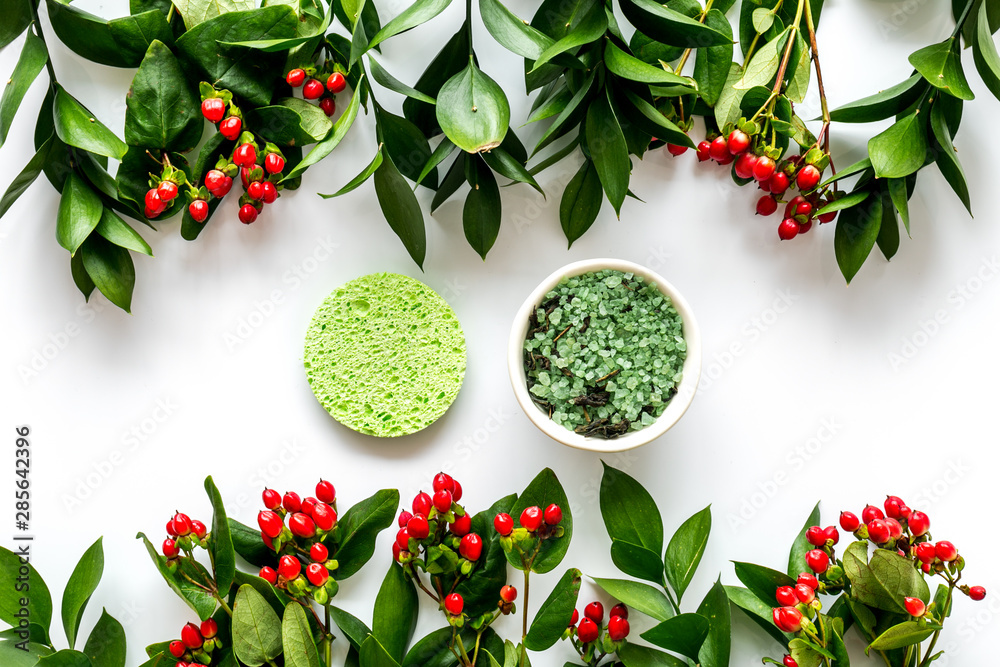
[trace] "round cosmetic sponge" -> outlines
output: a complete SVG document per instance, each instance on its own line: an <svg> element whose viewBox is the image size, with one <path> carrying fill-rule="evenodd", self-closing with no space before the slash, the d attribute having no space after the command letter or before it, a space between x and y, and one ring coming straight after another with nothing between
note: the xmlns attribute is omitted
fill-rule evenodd
<svg viewBox="0 0 1000 667"><path fill-rule="evenodd" d="M332 292L316 311L306 337L304 359L308 382L318 400L337 421L358 432L381 437L403 436L421 430L440 418L456 398L463 382L466 366L466 346L463 332L454 312L441 296L424 284L406 276L390 273L363 275Z"/></svg>

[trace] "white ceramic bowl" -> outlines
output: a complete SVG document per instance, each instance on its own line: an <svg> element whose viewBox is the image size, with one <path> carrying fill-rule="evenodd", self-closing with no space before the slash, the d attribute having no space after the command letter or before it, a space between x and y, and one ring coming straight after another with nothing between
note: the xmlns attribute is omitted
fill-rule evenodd
<svg viewBox="0 0 1000 667"><path fill-rule="evenodd" d="M586 450L605 453L623 451L644 445L662 435L677 423L691 404L699 382L701 370L701 345L699 328L690 306L681 294L661 276L645 267L625 260L602 258L573 262L557 270L540 283L524 302L515 316L508 343L508 370L515 396L522 409L531 421L545 434L564 445ZM683 335L687 343L687 355L683 368L683 376L677 392L668 404L664 412L653 424L613 439L583 436L554 422L533 402L529 392L523 362L523 343L527 334L531 312L563 278L603 269L610 269L633 273L655 284L660 291L671 299L683 322Z"/></svg>

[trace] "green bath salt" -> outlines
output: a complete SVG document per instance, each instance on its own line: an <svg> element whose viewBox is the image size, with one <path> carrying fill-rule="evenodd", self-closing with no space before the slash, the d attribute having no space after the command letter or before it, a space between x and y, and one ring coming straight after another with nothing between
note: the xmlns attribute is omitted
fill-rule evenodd
<svg viewBox="0 0 1000 667"><path fill-rule="evenodd" d="M531 316L524 346L524 360L528 388L534 402L557 423L580 434L597 437L612 438L649 426L662 414L681 380L687 348L683 333L683 322L671 300L652 283L633 273L607 269L565 278L544 297Z"/></svg>

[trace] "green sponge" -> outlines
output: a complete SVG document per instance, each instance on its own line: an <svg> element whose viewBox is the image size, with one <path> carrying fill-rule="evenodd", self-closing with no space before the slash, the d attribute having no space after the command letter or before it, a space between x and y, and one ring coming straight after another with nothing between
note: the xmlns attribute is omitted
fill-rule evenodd
<svg viewBox="0 0 1000 667"><path fill-rule="evenodd" d="M418 280L392 273L378 273L357 278L331 293L316 311L306 337L304 360L308 381L318 400L337 421L358 432L383 437L407 435L425 428L442 416L457 396L463 382L466 365L466 347L463 332L454 312L441 296Z"/></svg>

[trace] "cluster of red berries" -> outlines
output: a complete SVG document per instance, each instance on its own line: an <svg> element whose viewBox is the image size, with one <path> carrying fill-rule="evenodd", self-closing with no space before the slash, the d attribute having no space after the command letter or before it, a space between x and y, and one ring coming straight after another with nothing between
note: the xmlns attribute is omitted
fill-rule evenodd
<svg viewBox="0 0 1000 667"><path fill-rule="evenodd" d="M629 614L626 606L619 603L611 608L607 624L604 626L604 605L596 601L585 606L582 619L575 609L566 632L563 637L571 640L585 662L589 663L596 652L611 653L617 650L629 635L630 629L628 618Z"/></svg>
<svg viewBox="0 0 1000 667"><path fill-rule="evenodd" d="M315 490L315 496L303 498L295 492L288 492L283 495L272 489L265 489L261 496L266 509L257 514L263 543L278 554L277 569L266 566L260 569L259 576L274 586L285 589L293 597L309 595L319 604L326 604L339 588L336 582L329 574L338 568L338 562L330 557L328 542L334 542L337 525L336 496L333 484L321 479Z"/></svg>
<svg viewBox="0 0 1000 667"><path fill-rule="evenodd" d="M168 560L168 566L176 562L183 552L189 555L195 546L207 548L207 526L201 521L190 519L186 514L176 513L166 524L167 537L162 544L161 551Z"/></svg>
<svg viewBox="0 0 1000 667"><path fill-rule="evenodd" d="M207 667L211 662L211 653L222 645L217 637L218 627L216 620L210 618L200 624L188 623L182 628L180 638L169 643L168 650L171 656L178 659L174 667Z"/></svg>
<svg viewBox="0 0 1000 667"><path fill-rule="evenodd" d="M414 498L411 505L411 511L403 510L398 519L399 528L393 547L394 560L402 564L423 567L419 555L431 548L441 548L458 554L460 560L455 567L464 575L468 575L482 556L484 544L482 537L471 531L471 517L459 503L464 493L461 484L449 475L443 472L436 475L432 482L433 495L421 491ZM456 613L448 612L455 616L460 615L460 611ZM462 606L456 601L454 605ZM447 607L447 598L444 603Z"/></svg>
<svg viewBox="0 0 1000 667"><path fill-rule="evenodd" d="M347 81L339 66L335 65L333 71L326 74L326 81L325 86L321 79L325 74L317 71L315 67L291 69L286 75L286 82L293 88L302 87L303 98L307 100L318 100L318 106L328 116L333 116L336 111L336 105L335 96L346 89Z"/></svg>
<svg viewBox="0 0 1000 667"><path fill-rule="evenodd" d="M562 521L563 517L562 509L557 504L551 504L543 511L539 506L531 506L524 509L521 514L518 521L520 528L515 528L514 520L512 516L506 513L499 513L494 520L494 528L502 538L510 538L516 542L521 537L533 536L545 539L550 536L557 537L562 535L562 528L557 528Z"/></svg>
<svg viewBox="0 0 1000 667"><path fill-rule="evenodd" d="M820 582L815 575L808 573L802 573L798 576L794 586L784 586L777 588L775 596L777 601L780 606L773 609L772 618L775 625L784 632L795 634L802 632L808 635L812 627L809 617L823 606L817 598L817 592L822 589ZM789 655L784 655L782 664L786 667L797 667L798 663Z"/></svg>

